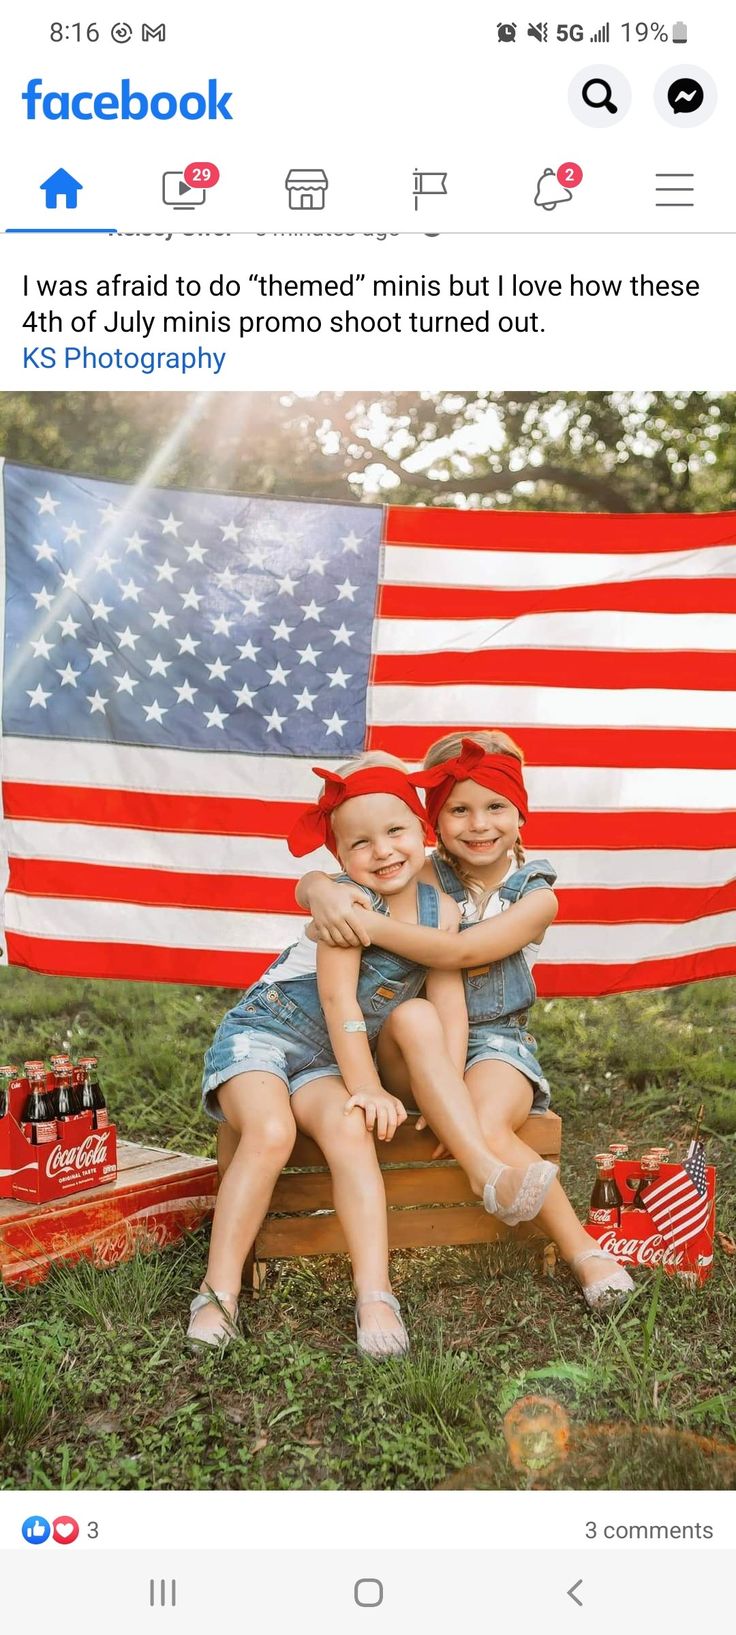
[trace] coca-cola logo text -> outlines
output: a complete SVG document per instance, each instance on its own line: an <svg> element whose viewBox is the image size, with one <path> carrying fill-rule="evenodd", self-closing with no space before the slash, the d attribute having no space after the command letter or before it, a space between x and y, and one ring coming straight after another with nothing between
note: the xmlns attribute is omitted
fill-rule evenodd
<svg viewBox="0 0 736 1635"><path fill-rule="evenodd" d="M642 1266L664 1266L679 1267L685 1262L685 1252L683 1247L678 1248L668 1245L661 1234L655 1234L645 1239L634 1238L628 1239L618 1236L614 1230L601 1235L599 1241L601 1249L605 1250L618 1259Z"/></svg>
<svg viewBox="0 0 736 1635"><path fill-rule="evenodd" d="M49 1155L46 1164L46 1175L50 1178L60 1173L71 1171L81 1174L103 1162L107 1156L108 1131L91 1133L77 1146L65 1149L61 1145L55 1146Z"/></svg>

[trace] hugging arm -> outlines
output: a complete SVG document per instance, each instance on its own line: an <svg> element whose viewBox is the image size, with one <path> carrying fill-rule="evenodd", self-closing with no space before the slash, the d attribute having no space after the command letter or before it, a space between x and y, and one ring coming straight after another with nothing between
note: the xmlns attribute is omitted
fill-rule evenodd
<svg viewBox="0 0 736 1635"><path fill-rule="evenodd" d="M346 885L317 870L306 873L296 887L296 903L311 914L315 940L338 948L369 946L370 939L361 922L365 909L358 905L366 903L365 893L359 887Z"/></svg>
<svg viewBox="0 0 736 1635"><path fill-rule="evenodd" d="M461 970L503 959L532 942L539 942L557 914L557 898L551 890L544 888L532 892L499 915L468 928L459 936L450 932L406 924L371 911L365 913L363 922L372 943L434 969L445 971Z"/></svg>

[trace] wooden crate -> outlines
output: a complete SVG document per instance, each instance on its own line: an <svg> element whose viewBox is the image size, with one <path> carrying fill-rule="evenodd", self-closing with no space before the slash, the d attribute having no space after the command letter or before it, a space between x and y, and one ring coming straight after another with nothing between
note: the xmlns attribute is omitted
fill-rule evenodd
<svg viewBox="0 0 736 1635"><path fill-rule="evenodd" d="M486 1212L472 1192L463 1171L453 1160L432 1160L436 1139L430 1131L416 1131L416 1115L411 1115L389 1145L377 1142L389 1208L389 1246L395 1248L474 1244L508 1237L510 1229ZM276 1185L271 1203L246 1267L245 1282L258 1286L266 1260L346 1251L344 1235L333 1209L331 1180L323 1155L314 1142L298 1135L288 1165ZM542 1157L560 1164L562 1120L550 1112L529 1119L517 1134ZM222 1132L220 1152L221 1169L227 1163L231 1150L227 1132ZM533 1222L514 1229L515 1235L526 1238L541 1236Z"/></svg>
<svg viewBox="0 0 736 1635"><path fill-rule="evenodd" d="M130 1257L136 1246L150 1251L175 1241L212 1214L217 1187L217 1167L213 1161L121 1141L118 1147L118 1174L115 1182L39 1206L13 1200L0 1200L0 1274L5 1283L40 1283L54 1262L84 1257L106 1266Z"/></svg>

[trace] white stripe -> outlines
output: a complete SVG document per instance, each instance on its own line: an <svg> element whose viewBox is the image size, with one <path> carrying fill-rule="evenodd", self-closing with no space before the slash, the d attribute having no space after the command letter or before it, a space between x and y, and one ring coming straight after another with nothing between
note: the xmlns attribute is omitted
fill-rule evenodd
<svg viewBox="0 0 736 1635"><path fill-rule="evenodd" d="M277 915L171 908L47 898L28 898L9 892L6 901L8 931L60 941L85 941L139 944L181 948L245 951L252 950L279 951L297 938L304 926L304 918Z"/></svg>
<svg viewBox="0 0 736 1635"><path fill-rule="evenodd" d="M544 964L586 963L597 964L632 964L650 960L669 959L709 950L736 946L736 911L702 918L682 924L637 923L633 924L575 925L554 924L546 934L543 947Z"/></svg>
<svg viewBox="0 0 736 1635"><path fill-rule="evenodd" d="M320 788L311 770L311 760L284 757L186 751L98 743L7 737L4 777L10 781L104 787L202 795L232 796L301 802L315 800ZM331 770L345 762L346 756L320 757L318 763Z"/></svg>
<svg viewBox="0 0 736 1635"><path fill-rule="evenodd" d="M667 652L676 650L697 651L731 651L736 649L736 614L655 614L636 612L582 612L529 614L501 620L485 619L417 620L385 617L377 620L376 651L380 654L442 653L524 648L535 649L575 649Z"/></svg>
<svg viewBox="0 0 736 1635"><path fill-rule="evenodd" d="M475 726L485 726L490 721L502 720L505 726L520 728L532 726L582 726L630 728L687 727L704 730L732 728L736 717L736 692L705 691L696 693L677 689L601 689L468 685L446 686L375 686L369 689L369 720L376 724L403 724L442 726L449 721L458 721Z"/></svg>
<svg viewBox="0 0 736 1635"><path fill-rule="evenodd" d="M668 887L675 891L679 887L718 886L728 884L736 878L736 851L725 849L718 851L635 850L627 851L581 850L577 852L548 850L544 854L537 848L526 848L527 860L546 855L559 875L556 889L592 887Z"/></svg>
<svg viewBox="0 0 736 1635"><path fill-rule="evenodd" d="M670 552L644 553L581 553L446 549L388 545L385 549L384 583L421 586L538 589L578 585L615 584L654 579L698 579L736 576L736 548L732 543L689 551L685 548Z"/></svg>
<svg viewBox="0 0 736 1635"><path fill-rule="evenodd" d="M189 834L25 821L8 821L4 828L10 857L28 859L43 858L56 861L83 862L113 866L186 871L195 874L218 876L231 874L296 879L305 871L305 863L291 855L285 842L268 838ZM306 859L309 867L335 873L336 861L325 848Z"/></svg>
<svg viewBox="0 0 736 1635"><path fill-rule="evenodd" d="M686 770L675 768L562 767L530 766L524 769L532 812L604 810L610 811L664 809L732 810L736 805L736 773L732 768L699 770L696 776ZM734 737L734 756L736 760L736 731Z"/></svg>

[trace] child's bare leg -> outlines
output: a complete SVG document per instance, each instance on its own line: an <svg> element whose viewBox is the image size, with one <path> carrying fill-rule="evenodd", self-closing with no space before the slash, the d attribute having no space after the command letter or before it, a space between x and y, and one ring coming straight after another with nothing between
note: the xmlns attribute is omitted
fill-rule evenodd
<svg viewBox="0 0 736 1635"><path fill-rule="evenodd" d="M408 1077L415 1100L432 1130L462 1166L476 1195L482 1198L487 1182L497 1176L499 1165L509 1166L497 1181L497 1196L502 1209L511 1208L530 1165L541 1167L538 1155L523 1149L523 1161L509 1159L486 1139L467 1086L450 1058L440 1017L432 1004L425 999L413 999L398 1007L387 1021L380 1035L378 1061L382 1082L399 1096ZM542 1195L552 1176L550 1169L541 1182Z"/></svg>
<svg viewBox="0 0 736 1635"><path fill-rule="evenodd" d="M367 1131L363 1110L356 1108L346 1115L347 1092L341 1078L328 1077L303 1084L293 1095L292 1106L298 1127L315 1140L324 1154L332 1175L334 1205L346 1238L352 1266L356 1297L360 1300L368 1291L391 1291L388 1249L387 1205L384 1186L372 1135ZM360 1317L361 1325L366 1331L402 1335L400 1320L384 1303L369 1303L362 1306Z"/></svg>
<svg viewBox="0 0 736 1635"><path fill-rule="evenodd" d="M277 1179L292 1150L296 1129L285 1083L275 1075L259 1072L237 1074L218 1089L218 1101L237 1144L221 1181L214 1213L207 1270L201 1287L229 1294L231 1310L240 1289L243 1265L268 1206ZM221 1314L215 1305L205 1306L194 1319L193 1337L199 1338L221 1325Z"/></svg>
<svg viewBox="0 0 736 1635"><path fill-rule="evenodd" d="M225 1122L220 1122L217 1127L217 1164L220 1184L234 1156L240 1139L238 1132L234 1130Z"/></svg>
<svg viewBox="0 0 736 1635"><path fill-rule="evenodd" d="M487 1060L467 1070L466 1080L482 1130L490 1147L509 1163L518 1164L530 1161L534 1151L514 1133L528 1116L532 1102L532 1088L528 1079L510 1064ZM542 1228L556 1244L563 1259L569 1263L574 1257L592 1246L590 1238L577 1216L559 1181L554 1181L536 1218ZM590 1260L579 1267L575 1272L583 1286L601 1277L600 1264Z"/></svg>

